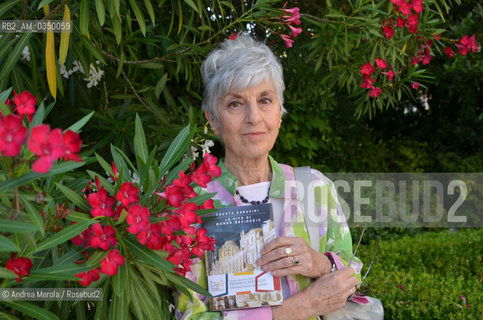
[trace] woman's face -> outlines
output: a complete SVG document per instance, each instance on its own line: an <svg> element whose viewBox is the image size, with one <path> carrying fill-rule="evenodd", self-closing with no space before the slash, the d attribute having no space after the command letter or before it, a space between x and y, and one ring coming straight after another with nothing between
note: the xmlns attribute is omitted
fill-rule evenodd
<svg viewBox="0 0 483 320"><path fill-rule="evenodd" d="M213 117L210 112L206 111L205 114L211 125L215 133L220 136L224 143L225 147L225 155L227 159L233 159L235 157L240 160L259 160L268 157L268 153L272 149L279 132L279 129L281 124L280 103L272 81L267 81L263 80L259 85L239 91L230 91L220 102L217 107L217 112L219 123L219 127L215 123Z"/></svg>

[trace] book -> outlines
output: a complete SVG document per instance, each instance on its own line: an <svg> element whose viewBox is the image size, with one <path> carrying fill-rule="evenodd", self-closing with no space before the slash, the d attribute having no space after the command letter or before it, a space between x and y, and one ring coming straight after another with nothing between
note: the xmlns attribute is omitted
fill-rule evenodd
<svg viewBox="0 0 483 320"><path fill-rule="evenodd" d="M207 235L216 238L215 251L205 254L205 260L208 288L212 297L209 297L209 307L211 311L231 309L249 308L276 305L280 305L283 301L280 277L273 277L270 272L264 272L255 262L260 256L260 252L264 245L276 237L272 212L272 205L268 203L254 205L224 208L212 214L202 225L207 231Z"/></svg>

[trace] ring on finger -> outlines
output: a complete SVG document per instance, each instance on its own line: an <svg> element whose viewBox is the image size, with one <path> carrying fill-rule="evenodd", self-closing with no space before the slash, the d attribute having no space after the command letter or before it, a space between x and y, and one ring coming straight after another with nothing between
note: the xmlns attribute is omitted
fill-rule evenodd
<svg viewBox="0 0 483 320"><path fill-rule="evenodd" d="M290 247L286 247L285 250L285 254L286 252L287 256L290 256L291 252L292 254L292 249Z"/></svg>
<svg viewBox="0 0 483 320"><path fill-rule="evenodd" d="M299 265L300 261L297 257L294 257L292 260L292 265L296 266Z"/></svg>

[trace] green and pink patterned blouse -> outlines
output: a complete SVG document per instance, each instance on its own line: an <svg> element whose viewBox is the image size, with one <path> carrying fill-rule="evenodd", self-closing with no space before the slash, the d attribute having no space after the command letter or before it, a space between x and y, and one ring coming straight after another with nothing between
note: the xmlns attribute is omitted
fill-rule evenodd
<svg viewBox="0 0 483 320"><path fill-rule="evenodd" d="M311 169L312 179L316 184L315 193L324 192L329 196L321 197L315 197L316 215L319 219L318 227L320 243L320 253L331 252L337 260L337 264L347 265L352 256L352 241L349 229L347 224L333 184L329 179L317 170ZM277 163L273 158L269 156L272 172L272 178L269 193L270 199L280 199L284 200L283 212L273 212L284 216L279 231L280 236L293 237L303 237L310 246L310 241L296 189L292 187L295 181L293 168L287 165ZM210 312L206 303L207 298L192 291L192 301L184 294L179 293L177 298L176 319L190 320L201 319L205 320L224 319L236 320L247 319L268 320L272 319L271 307L265 307L217 312ZM214 198L216 207L241 205L235 196L237 185L237 180L225 167L221 159L218 164L222 170L221 175L209 183L206 188L202 189L198 193L217 192ZM207 289L205 268L202 260L195 260L186 277ZM304 276L298 275L294 276L287 276L288 287L291 295L303 290L310 284L311 280ZM360 280L361 261L355 257L351 264Z"/></svg>

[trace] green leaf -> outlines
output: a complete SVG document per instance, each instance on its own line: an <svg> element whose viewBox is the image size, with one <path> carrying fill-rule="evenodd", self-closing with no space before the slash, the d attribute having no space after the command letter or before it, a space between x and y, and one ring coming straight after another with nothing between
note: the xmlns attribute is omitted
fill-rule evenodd
<svg viewBox="0 0 483 320"><path fill-rule="evenodd" d="M25 315L32 317L39 320L52 320L59 319L55 314L49 311L30 303L22 301L11 301L7 302L2 300L2 303L12 308L13 309L22 313Z"/></svg>
<svg viewBox="0 0 483 320"><path fill-rule="evenodd" d="M155 303L153 303L151 294L150 296L146 289L146 285L143 280L136 277L131 278L131 284L130 288L133 293L132 297L133 299L133 303L138 308L136 309L138 317L141 312L144 316L141 318L146 319L150 319L154 320L158 318L154 312L155 310Z"/></svg>
<svg viewBox="0 0 483 320"><path fill-rule="evenodd" d="M15 243L13 242L8 238L2 235L0 235L0 251L16 252L20 250L19 249Z"/></svg>
<svg viewBox="0 0 483 320"><path fill-rule="evenodd" d="M95 47L91 40L90 40L85 36L80 36L80 41L84 47L85 48L98 60L103 64L107 64L106 63L102 54L99 49Z"/></svg>
<svg viewBox="0 0 483 320"><path fill-rule="evenodd" d="M80 212L74 211L69 215L65 218L70 221L74 221L78 222L79 221L83 221L92 220L92 216Z"/></svg>
<svg viewBox="0 0 483 320"><path fill-rule="evenodd" d="M94 113L94 111L92 111L92 112L85 116L81 119L76 122L66 129L67 130L71 130L77 133L80 133L80 131L84 125L88 122L93 115Z"/></svg>
<svg viewBox="0 0 483 320"><path fill-rule="evenodd" d="M123 294L119 296L115 295L112 296L112 300L110 306L109 314L109 318L107 319L118 320L128 320L129 318L128 305L129 303L128 294L126 293Z"/></svg>
<svg viewBox="0 0 483 320"><path fill-rule="evenodd" d="M38 6L37 9L38 10L42 8L47 5L48 5L52 2L54 1L52 0L42 0Z"/></svg>
<svg viewBox="0 0 483 320"><path fill-rule="evenodd" d="M19 193L19 197L25 208L25 209L29 215L32 222L38 229L41 233L43 237L45 230L44 220L40 214L40 213L31 202L26 199L24 195L20 194Z"/></svg>
<svg viewBox="0 0 483 320"><path fill-rule="evenodd" d="M31 32L22 35L18 41L17 44L12 51L8 56L8 57L4 63L2 68L0 72L0 88L6 86L2 84L7 80L10 73L18 61L23 50L28 43L32 34Z"/></svg>
<svg viewBox="0 0 483 320"><path fill-rule="evenodd" d="M19 232L30 232L37 231L37 227L34 225L27 223L19 221L8 220L0 219L0 232L8 232L12 233Z"/></svg>
<svg viewBox="0 0 483 320"><path fill-rule="evenodd" d="M109 281L105 281L102 290L103 288L103 299L97 303L96 310L94 317L94 320L105 320L107 312L107 305L110 304L110 293L108 292L110 284L110 282Z"/></svg>
<svg viewBox="0 0 483 320"><path fill-rule="evenodd" d="M5 104L6 99L9 97L12 90L12 88L9 88L9 89L5 91L0 93L0 110L4 116L9 115L11 112L9 108ZM1 59L2 58L0 54L0 61ZM7 38L7 36L4 36L4 38ZM1 38L0 41L1 43Z"/></svg>
<svg viewBox="0 0 483 320"><path fill-rule="evenodd" d="M171 273L167 272L163 274L165 275L164 276L177 287L182 287L193 290L207 297L210 297L211 295L208 291L187 278L183 277L176 273Z"/></svg>
<svg viewBox="0 0 483 320"><path fill-rule="evenodd" d="M45 117L45 110L44 103L42 102L39 107L34 116L31 122L29 127L32 128L38 125L41 125Z"/></svg>
<svg viewBox="0 0 483 320"><path fill-rule="evenodd" d="M35 270L30 273L29 277L37 279L46 280L66 280L77 281L80 279L74 275L76 274L88 271L92 269L85 264L68 263L64 264L56 265L49 267Z"/></svg>
<svg viewBox="0 0 483 320"><path fill-rule="evenodd" d="M141 11L138 5L135 0L129 0L131 7L135 15L143 36L146 36L146 25L144 16Z"/></svg>
<svg viewBox="0 0 483 320"><path fill-rule="evenodd" d="M166 72L157 83L155 89L155 95L158 100L160 96L160 95L164 88L167 82L167 78L168 74Z"/></svg>
<svg viewBox="0 0 483 320"><path fill-rule="evenodd" d="M96 177L98 178L100 182L102 187L103 187L107 190L109 194L114 195L115 193L115 188L109 181L99 174L90 170L87 170L87 172L91 178L95 180L95 176Z"/></svg>
<svg viewBox="0 0 483 320"><path fill-rule="evenodd" d="M97 15L99 22L100 25L103 26L105 22L105 10L103 0L95 0L96 9Z"/></svg>
<svg viewBox="0 0 483 320"><path fill-rule="evenodd" d="M186 171L193 162L194 161L192 157L185 158L182 162L172 169L169 172L166 176L166 183L168 184L172 182L172 180L173 180L179 176L179 172L181 169L184 173Z"/></svg>
<svg viewBox="0 0 483 320"><path fill-rule="evenodd" d="M169 170L170 167L180 159L185 152L188 147L192 137L192 133L190 129L190 125L186 125L176 137L169 147L166 153L163 158L159 167L161 176L162 174L163 176L165 172Z"/></svg>
<svg viewBox="0 0 483 320"><path fill-rule="evenodd" d="M84 257L81 253L82 250L83 252L83 248L76 246L68 251L59 258L60 259L55 260L55 265L61 265L76 262L74 261L79 260Z"/></svg>
<svg viewBox="0 0 483 320"><path fill-rule="evenodd" d="M17 275L13 272L3 267L0 267L0 278L11 279L17 278Z"/></svg>
<svg viewBox="0 0 483 320"><path fill-rule="evenodd" d="M194 10L199 14L200 14L198 7L196 6L192 0L185 0L185 4L186 3Z"/></svg>
<svg viewBox="0 0 483 320"><path fill-rule="evenodd" d="M126 285L129 280L128 269L128 264L126 260L124 264L124 265L120 267L119 266L118 272L112 278L113 283L112 284L114 293L119 296L124 293L126 286Z"/></svg>
<svg viewBox="0 0 483 320"><path fill-rule="evenodd" d="M155 23L155 14L150 0L144 0L145 5L146 9L147 10L153 25L154 27Z"/></svg>
<svg viewBox="0 0 483 320"><path fill-rule="evenodd" d="M106 257L108 253L108 251L98 250L96 250L85 264L91 268L95 268L99 266L100 261Z"/></svg>
<svg viewBox="0 0 483 320"><path fill-rule="evenodd" d="M136 114L135 123L135 127L134 146L135 154L140 157L143 162L146 163L148 159L148 152L145 135L141 119L138 114Z"/></svg>
<svg viewBox="0 0 483 320"><path fill-rule="evenodd" d="M155 253L151 250L145 247L134 241L128 240L130 239L125 239L125 242L129 249L142 261L156 267L169 272L173 272L174 264L164 259Z"/></svg>
<svg viewBox="0 0 483 320"><path fill-rule="evenodd" d="M90 224L97 222L94 220L87 221L82 221L68 227L55 234L43 241L39 243L35 249L35 253L43 250L48 249L57 245L65 242L69 240L83 232Z"/></svg>
<svg viewBox="0 0 483 320"><path fill-rule="evenodd" d="M116 39L116 43L119 45L121 42L122 38L122 34L121 19L119 15L117 14L116 14L112 17L113 31Z"/></svg>
<svg viewBox="0 0 483 320"><path fill-rule="evenodd" d="M80 5L80 11L79 15L80 23L79 21L80 32L82 35L86 35L88 31L89 23L89 0L81 0Z"/></svg>
<svg viewBox="0 0 483 320"><path fill-rule="evenodd" d="M60 191L71 201L78 207L85 212L90 212L90 207L86 199L83 198L78 194L74 191L65 186L60 183L56 183L56 188Z"/></svg>
<svg viewBox="0 0 483 320"><path fill-rule="evenodd" d="M216 192L212 193L209 193L203 194L189 200L188 202L193 202L198 205L200 205L206 201L210 199L217 194L216 193Z"/></svg>
<svg viewBox="0 0 483 320"><path fill-rule="evenodd" d="M95 156L102 168L106 171L108 175L113 176L114 176L114 173L112 168L111 165L108 164L107 161L102 158L99 154L95 153Z"/></svg>
<svg viewBox="0 0 483 320"><path fill-rule="evenodd" d="M58 174L74 170L84 165L86 162L61 162L53 165L50 171L44 174L37 173L35 172L31 172L16 178L7 180L1 183L0 184L0 192L4 190L12 190L17 187L23 185L27 184L32 181L42 177L44 178L52 176Z"/></svg>
<svg viewBox="0 0 483 320"><path fill-rule="evenodd" d="M117 153L119 157L120 155L125 162L125 164L127 163L133 172L135 172L139 177L140 175L140 173L139 173L134 165L126 154L119 148L115 146L111 146L111 152L115 160L113 150L117 152ZM129 178L128 181L132 180L131 179L131 177L129 177L129 172L127 171L126 170L126 174Z"/></svg>
<svg viewBox="0 0 483 320"><path fill-rule="evenodd" d="M11 1L6 1L0 5L0 17L1 17L13 7L17 4L18 4L18 0L9 0ZM53 0L49 0L51 1Z"/></svg>

